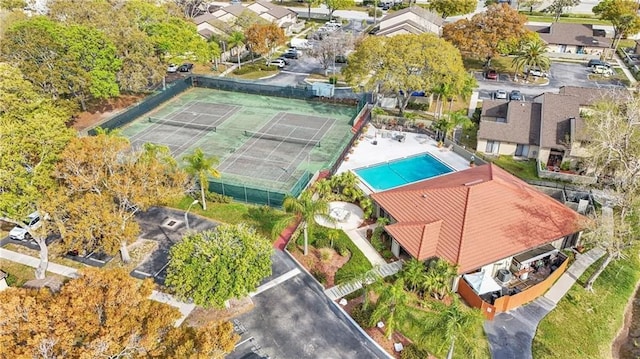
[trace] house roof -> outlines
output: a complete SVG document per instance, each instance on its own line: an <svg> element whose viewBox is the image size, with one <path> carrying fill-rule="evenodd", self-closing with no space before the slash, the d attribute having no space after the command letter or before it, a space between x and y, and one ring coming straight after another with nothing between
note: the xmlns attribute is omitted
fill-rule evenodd
<svg viewBox="0 0 640 359"><path fill-rule="evenodd" d="M385 36L394 34L398 32L402 33L402 31L411 34L421 34L427 32L431 32L428 30L411 20L407 20L386 28L384 30L376 32L376 35L381 36Z"/></svg>
<svg viewBox="0 0 640 359"><path fill-rule="evenodd" d="M211 13L205 13L207 14L200 15L193 18L193 22L197 25L213 20L217 19L217 17Z"/></svg>
<svg viewBox="0 0 640 359"><path fill-rule="evenodd" d="M385 227L406 251L419 260L438 257L459 265L459 273L465 273L504 258L518 254L579 231L584 217L494 165L487 164L371 195L375 202L394 218L395 222Z"/></svg>
<svg viewBox="0 0 640 359"><path fill-rule="evenodd" d="M483 104L480 127L477 136L481 139L485 139L515 143L522 144L530 144L539 145L539 135L541 107L541 103L522 102L491 100L484 100ZM496 118L505 118L507 122L497 122L494 120L486 120L485 117Z"/></svg>
<svg viewBox="0 0 640 359"><path fill-rule="evenodd" d="M273 4L273 3L262 0L259 0L254 3L263 7L268 10L261 13L267 13L276 19L280 19L292 13L298 15L295 12L287 8Z"/></svg>
<svg viewBox="0 0 640 359"><path fill-rule="evenodd" d="M198 33L200 35L204 38L208 40L211 38L214 33L211 30L207 29L201 29L203 30L199 30Z"/></svg>
<svg viewBox="0 0 640 359"><path fill-rule="evenodd" d="M597 36L594 31L593 26L589 24L579 24L554 22L549 26L528 26L529 29L535 32L539 33L541 39L549 44L570 45L604 48L609 48L611 44L610 40L602 36Z"/></svg>
<svg viewBox="0 0 640 359"><path fill-rule="evenodd" d="M235 5L231 5L223 7L217 10L218 11L222 10L235 16L238 17L242 14L242 12L246 10L247 9L243 6L238 4L233 4Z"/></svg>
<svg viewBox="0 0 640 359"><path fill-rule="evenodd" d="M394 18L402 16L408 13L411 13L428 21L438 26L443 26L444 21L441 16L437 14L417 6L413 7L409 7L395 12L391 14L387 15L380 20L381 23Z"/></svg>

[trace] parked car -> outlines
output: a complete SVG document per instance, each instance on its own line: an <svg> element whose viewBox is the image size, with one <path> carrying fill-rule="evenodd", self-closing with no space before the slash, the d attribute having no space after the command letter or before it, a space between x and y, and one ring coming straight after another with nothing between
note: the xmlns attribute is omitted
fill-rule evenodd
<svg viewBox="0 0 640 359"><path fill-rule="evenodd" d="M347 60L347 56L343 55L336 55L335 58L335 62L338 63L347 63L348 59Z"/></svg>
<svg viewBox="0 0 640 359"><path fill-rule="evenodd" d="M497 90L496 92L495 90L494 97L496 99L507 99L507 92L504 90Z"/></svg>
<svg viewBox="0 0 640 359"><path fill-rule="evenodd" d="M167 70L168 73L174 73L178 71L178 65L173 63L172 63L168 65Z"/></svg>
<svg viewBox="0 0 640 359"><path fill-rule="evenodd" d="M510 94L509 95L509 99L515 101L523 101L524 99L524 97L519 90L512 90Z"/></svg>
<svg viewBox="0 0 640 359"><path fill-rule="evenodd" d="M532 76L539 77L548 77L548 73L539 68L533 67L531 68L525 68L525 74L528 74Z"/></svg>
<svg viewBox="0 0 640 359"><path fill-rule="evenodd" d="M192 69L194 65L191 63L185 63L181 65L178 70L180 72L190 72Z"/></svg>
<svg viewBox="0 0 640 359"><path fill-rule="evenodd" d="M279 59L273 59L268 64L269 66L273 66L272 65L279 67L277 68L284 68L286 64L285 63L283 60Z"/></svg>
<svg viewBox="0 0 640 359"><path fill-rule="evenodd" d="M496 80L498 79L498 73L496 70L492 69L491 69L486 72L485 76L487 79Z"/></svg>
<svg viewBox="0 0 640 359"><path fill-rule="evenodd" d="M590 67L600 66L611 67L611 65L601 60L597 59L593 59L588 62L587 66Z"/></svg>
<svg viewBox="0 0 640 359"><path fill-rule="evenodd" d="M33 212L27 216L24 222L25 226L30 229L36 229L41 226L40 215L38 212ZM16 240L26 240L29 236L27 229L19 226L15 226L14 228L10 230L9 235L10 238Z"/></svg>
<svg viewBox="0 0 640 359"><path fill-rule="evenodd" d="M279 57L275 60L280 60L284 62L286 64L284 65L288 65L290 64L290 60L285 58L286 57Z"/></svg>
<svg viewBox="0 0 640 359"><path fill-rule="evenodd" d="M592 68L592 72L597 74L601 74L605 76L609 76L613 75L614 71L609 67L601 65L597 65Z"/></svg>
<svg viewBox="0 0 640 359"><path fill-rule="evenodd" d="M298 59L299 55L298 51L294 49L288 49L283 55L284 58L293 59Z"/></svg>

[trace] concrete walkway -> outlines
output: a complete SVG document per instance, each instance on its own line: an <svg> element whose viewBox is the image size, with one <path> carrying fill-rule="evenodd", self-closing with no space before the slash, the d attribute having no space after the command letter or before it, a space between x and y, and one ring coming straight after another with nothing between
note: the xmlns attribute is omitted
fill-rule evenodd
<svg viewBox="0 0 640 359"><path fill-rule="evenodd" d="M383 266L387 263L366 239L363 235L366 231L366 228L359 230L357 229L345 230L345 232L355 245L358 247L373 266Z"/></svg>
<svg viewBox="0 0 640 359"><path fill-rule="evenodd" d="M159 291L153 291L149 298L152 300L170 305L178 309L182 315L174 324L176 327L180 325L193 310L195 308L195 304L182 302L170 295ZM39 264L39 260L40 259L2 248L0 248L0 259L4 259L31 267L37 268ZM47 272L53 273L71 278L78 278L78 270L70 267L50 262L49 261Z"/></svg>
<svg viewBox="0 0 640 359"><path fill-rule="evenodd" d="M536 332L538 324L544 317L556 307L558 303L588 267L605 254L604 250L600 248L595 248L584 254L578 254L575 261L547 292L544 296L539 297L530 303L509 312L497 314L493 321L485 321L484 330L488 338L492 359L532 359L532 342Z"/></svg>
<svg viewBox="0 0 640 359"><path fill-rule="evenodd" d="M635 78L624 62L619 56L616 52L613 58L621 69L630 82L630 87L635 87L638 81Z"/></svg>
<svg viewBox="0 0 640 359"><path fill-rule="evenodd" d="M336 300L356 291L362 287L361 283L357 282L357 283L350 282L335 286L325 290L325 294L332 300ZM401 270L403 265L403 261L399 260L391 263L386 263L383 265L377 266L373 269L379 276L384 277L390 276L395 274Z"/></svg>

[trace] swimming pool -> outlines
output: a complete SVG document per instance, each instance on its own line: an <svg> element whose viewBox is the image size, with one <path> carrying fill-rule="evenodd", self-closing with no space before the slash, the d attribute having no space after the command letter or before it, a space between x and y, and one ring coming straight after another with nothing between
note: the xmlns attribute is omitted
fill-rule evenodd
<svg viewBox="0 0 640 359"><path fill-rule="evenodd" d="M455 171L439 160L427 153L393 161L355 170L356 174L371 188L376 191L381 191L448 173Z"/></svg>

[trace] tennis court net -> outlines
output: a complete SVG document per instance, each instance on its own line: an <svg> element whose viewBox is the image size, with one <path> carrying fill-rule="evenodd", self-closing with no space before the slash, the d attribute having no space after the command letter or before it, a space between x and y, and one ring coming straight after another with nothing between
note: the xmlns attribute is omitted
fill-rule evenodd
<svg viewBox="0 0 640 359"><path fill-rule="evenodd" d="M213 126L195 123L176 121L172 120L155 118L149 117L148 119L150 123L155 123L169 125L178 127L210 131L215 133L217 129L216 126Z"/></svg>
<svg viewBox="0 0 640 359"><path fill-rule="evenodd" d="M244 136L260 139L264 139L276 141L303 145L307 146L311 146L320 147L320 141L316 140L303 139L290 137L286 136L281 136L269 134L260 133L249 131L244 131Z"/></svg>

